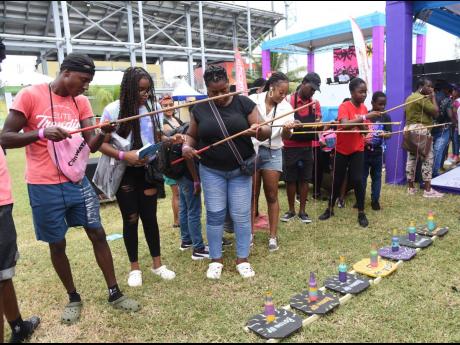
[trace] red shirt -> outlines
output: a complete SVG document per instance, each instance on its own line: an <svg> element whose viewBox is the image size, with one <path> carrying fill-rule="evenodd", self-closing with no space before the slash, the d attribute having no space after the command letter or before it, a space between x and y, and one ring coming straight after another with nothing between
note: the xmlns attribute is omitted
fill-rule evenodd
<svg viewBox="0 0 460 345"><path fill-rule="evenodd" d="M291 148L317 147L319 147L319 142L315 140L313 141L303 141L305 142L299 141L291 140L283 140L284 147ZM313 107L307 107L297 112L300 117L306 117L310 115L310 108L312 108L315 113L317 118L321 119L322 117L320 104L317 100L316 103L311 106ZM295 104L295 94L291 94L289 102L294 109L295 109L312 102L312 100L303 101L298 95L297 100L297 104Z"/></svg>
<svg viewBox="0 0 460 345"><path fill-rule="evenodd" d="M344 155L350 155L356 152L364 152L364 136L360 133L340 133L340 130L337 133L337 138L336 151ZM349 120L353 120L357 119L361 115L366 115L368 111L365 105L361 104L358 108L350 101L346 102L341 104L338 111L338 121L341 121L342 119ZM356 128L349 126L339 126L339 129L343 130L348 131L353 130Z"/></svg>

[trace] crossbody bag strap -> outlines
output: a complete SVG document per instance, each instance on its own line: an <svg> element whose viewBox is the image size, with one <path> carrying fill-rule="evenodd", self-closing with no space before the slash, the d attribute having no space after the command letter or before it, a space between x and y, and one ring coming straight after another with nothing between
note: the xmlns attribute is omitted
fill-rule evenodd
<svg viewBox="0 0 460 345"><path fill-rule="evenodd" d="M224 137L224 138L228 138L230 136L227 130L218 110L214 103L215 102L210 102L210 107L215 118L219 126ZM243 158L241 156L236 146L233 141L234 140L228 140L227 143L230 149L238 162L240 166L244 164Z"/></svg>

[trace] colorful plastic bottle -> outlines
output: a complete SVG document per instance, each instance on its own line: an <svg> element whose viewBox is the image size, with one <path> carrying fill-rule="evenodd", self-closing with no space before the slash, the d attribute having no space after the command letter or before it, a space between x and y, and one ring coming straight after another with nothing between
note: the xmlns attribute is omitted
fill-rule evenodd
<svg viewBox="0 0 460 345"><path fill-rule="evenodd" d="M271 323L275 321L276 317L275 312L275 308L273 302L272 296L272 292L271 291L267 291L265 299L265 312L264 312L266 320L267 323Z"/></svg>
<svg viewBox="0 0 460 345"><path fill-rule="evenodd" d="M395 229L393 232L392 240L392 244L391 249L392 247L392 252L399 252L400 248L398 233L399 232Z"/></svg>
<svg viewBox="0 0 460 345"><path fill-rule="evenodd" d="M379 263L378 257L378 253L376 244L373 244L371 250L370 255L370 259L371 267L374 268L378 267Z"/></svg>
<svg viewBox="0 0 460 345"><path fill-rule="evenodd" d="M409 241L414 242L416 241L416 230L415 221L411 221L410 224L409 228L408 226L408 230L409 236L408 234Z"/></svg>
<svg viewBox="0 0 460 345"><path fill-rule="evenodd" d="M313 272L310 273L309 288L309 302L312 303L316 302L318 299L318 289L316 280L315 276Z"/></svg>
<svg viewBox="0 0 460 345"><path fill-rule="evenodd" d="M339 272L339 281L343 283L345 283L347 280L347 271L348 269L345 261L345 257L343 256L340 257Z"/></svg>
<svg viewBox="0 0 460 345"><path fill-rule="evenodd" d="M428 231L431 233L432 232L436 229L436 224L434 220L434 216L433 211L429 211L428 215L427 224Z"/></svg>

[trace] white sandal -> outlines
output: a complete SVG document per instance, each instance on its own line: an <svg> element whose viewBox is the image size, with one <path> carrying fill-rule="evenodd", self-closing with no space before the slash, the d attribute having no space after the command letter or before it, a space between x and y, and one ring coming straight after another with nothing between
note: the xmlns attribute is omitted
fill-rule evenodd
<svg viewBox="0 0 460 345"><path fill-rule="evenodd" d="M167 267L163 265L157 269L153 269L153 267L151 270L154 274L160 276L162 279L167 280L173 280L176 276L175 272L171 271L172 270L167 269Z"/></svg>
<svg viewBox="0 0 460 345"><path fill-rule="evenodd" d="M222 270L223 268L223 264L216 262L212 262L214 263L209 264L209 267L207 271L207 278L210 279L215 280L219 280L221 277Z"/></svg>
<svg viewBox="0 0 460 345"><path fill-rule="evenodd" d="M247 261L236 266L236 268L240 275L244 278L251 278L255 276L255 272L252 268L250 264Z"/></svg>
<svg viewBox="0 0 460 345"><path fill-rule="evenodd" d="M131 287L138 287L142 286L142 272L139 270L134 270L129 273L128 281L128 285Z"/></svg>

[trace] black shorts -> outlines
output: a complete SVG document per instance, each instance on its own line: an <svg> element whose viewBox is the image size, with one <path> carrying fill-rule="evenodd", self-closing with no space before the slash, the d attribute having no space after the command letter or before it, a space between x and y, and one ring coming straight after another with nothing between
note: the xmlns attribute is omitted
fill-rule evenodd
<svg viewBox="0 0 460 345"><path fill-rule="evenodd" d="M12 214L13 205L0 206L0 282L12 279L15 274L16 263L19 258L17 243L17 236Z"/></svg>
<svg viewBox="0 0 460 345"><path fill-rule="evenodd" d="M311 147L304 148L283 148L283 169L286 183L287 182L310 181L312 177L313 165L313 151Z"/></svg>

